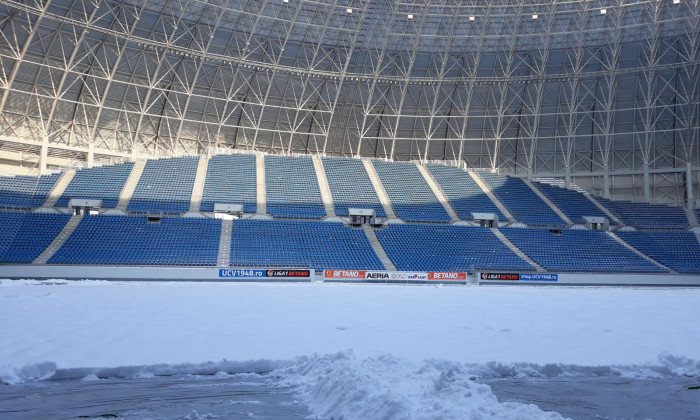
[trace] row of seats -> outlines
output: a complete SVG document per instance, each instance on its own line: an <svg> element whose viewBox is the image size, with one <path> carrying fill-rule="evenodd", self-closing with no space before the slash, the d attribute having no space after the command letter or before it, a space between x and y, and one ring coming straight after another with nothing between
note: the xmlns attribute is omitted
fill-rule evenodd
<svg viewBox="0 0 700 420"><path fill-rule="evenodd" d="M533 260L548 270L558 272L667 272L668 270L643 258L621 244L605 232L574 229L564 230L559 233L553 233L543 228L502 228L502 233L517 247Z"/></svg>
<svg viewBox="0 0 700 420"><path fill-rule="evenodd" d="M265 159L266 203L267 212L275 217L290 218L320 219L326 215L325 209L315 171L312 158L308 156L293 157L287 156L267 155Z"/></svg>
<svg viewBox="0 0 700 420"><path fill-rule="evenodd" d="M418 271L466 271L474 269L531 270L535 268L518 256L500 240L489 228L473 226L412 224L391 224L387 227L374 232L388 256L399 270Z"/></svg>
<svg viewBox="0 0 700 420"><path fill-rule="evenodd" d="M489 172L483 171L478 174L495 195L513 216L518 221L533 226L566 225L565 221L561 219L557 213L553 210L520 178L506 176Z"/></svg>
<svg viewBox="0 0 700 420"><path fill-rule="evenodd" d="M200 158L192 156L185 156L165 159L148 160L127 207L128 211L135 213L153 213L180 214L189 210L192 192Z"/></svg>
<svg viewBox="0 0 700 420"><path fill-rule="evenodd" d="M217 264L218 249L221 232L221 223L220 219L198 218L164 217L157 223L149 222L146 216L106 215L88 215L83 218L63 245L49 260L49 264L93 264L116 265L162 265L213 266Z"/></svg>
<svg viewBox="0 0 700 420"><path fill-rule="evenodd" d="M120 194L134 166L133 162L127 162L127 163L82 169L77 171L61 196L57 201L55 205L59 207L67 207L70 199L87 199L102 200L101 208L113 208L117 206Z"/></svg>
<svg viewBox="0 0 700 420"><path fill-rule="evenodd" d="M408 162L390 162L379 160L373 160L372 163L389 198L396 216L404 220L412 222L425 222L446 223L450 221L450 217L431 189L427 182L414 163Z"/></svg>
<svg viewBox="0 0 700 420"><path fill-rule="evenodd" d="M244 206L244 213L255 213L257 209L257 187L256 156L246 154L235 154L233 155L216 155L209 159L200 208L201 211L213 211L215 203L226 204L240 204Z"/></svg>
<svg viewBox="0 0 700 420"><path fill-rule="evenodd" d="M619 231L616 234L632 246L657 261L667 266L680 273L700 273L700 243L694 232L651 232L629 231Z"/></svg>
<svg viewBox="0 0 700 420"><path fill-rule="evenodd" d="M685 229L690 225L684 209L680 207L674 206L626 201L615 201L599 197L595 198L626 225L632 226L641 229Z"/></svg>
<svg viewBox="0 0 700 420"><path fill-rule="evenodd" d="M49 264L162 265L216 265L221 231L221 220L206 218L163 217L160 222L149 222L146 216L108 215L85 215L61 248L49 260ZM384 269L362 229L356 229L337 222L244 219L233 221L230 256L232 266L249 267L308 267L316 269ZM375 233L386 253L399 270L415 271L532 270L532 266L501 242L490 228L471 226L413 224L391 224ZM557 234L541 228L504 228L500 231L524 253L548 270L558 272L667 272L664 268L638 255L604 232L572 229ZM61 231L70 218L68 214L0 211L0 263L32 263ZM651 232L617 231L617 235L637 249L676 271L684 273L700 273L700 243L693 232Z"/></svg>
<svg viewBox="0 0 700 420"><path fill-rule="evenodd" d="M536 187L555 205L570 219L575 223L584 224L583 216L603 217L607 219L611 225L616 225L615 221L610 219L607 214L592 202L584 193L564 188L544 182L532 182Z"/></svg>
<svg viewBox="0 0 700 420"><path fill-rule="evenodd" d="M456 167L437 164L427 164L427 168L447 198L450 204L460 219L465 220L473 220L472 213L495 213L499 221L507 221L507 219L500 210L482 190L473 178L466 172Z"/></svg>
<svg viewBox="0 0 700 420"><path fill-rule="evenodd" d="M56 213L5 212L0 212L0 225L3 232L0 236L0 263L31 263L41 254L61 231L70 218L70 214Z"/></svg>
<svg viewBox="0 0 700 420"><path fill-rule="evenodd" d="M357 159L340 158L332 157L323 157L322 162L333 200L336 215L341 216L348 216L348 208L374 209L376 216L385 217L386 213L362 161Z"/></svg>
<svg viewBox="0 0 700 420"><path fill-rule="evenodd" d="M231 264L235 266L248 267L307 267L317 269L366 269L383 270L384 266L375 253L363 230L346 226L341 222L260 220L245 219L232 222Z"/></svg>
<svg viewBox="0 0 700 420"><path fill-rule="evenodd" d="M21 175L6 177L8 176L0 176L0 208L11 209L29 209L42 206L46 200L49 193L61 175L60 173L38 176L25 176Z"/></svg>
<svg viewBox="0 0 700 420"><path fill-rule="evenodd" d="M276 217L317 219L326 216L312 158L308 156L294 157L271 155L265 157L265 165L268 212ZM180 214L189 210L199 158L190 156L147 161L127 208L131 213L153 213ZM450 222L449 216L414 163L372 160L373 165L398 217L411 222ZM254 155L216 155L210 159L203 189L201 211L212 211L215 203L244 204L244 212L253 213L257 210L256 160ZM349 207L373 208L379 217L386 214L362 161L357 159L324 157L322 160L337 215L345 216ZM518 221L531 226L561 225L565 223L522 179L480 171L478 176L489 186L493 193ZM102 208L116 207L121 192L133 168L133 162L78 170L55 205L65 207L71 198L102 200ZM501 221L507 219L467 172L458 168L428 163L427 168L461 220L472 220L472 212L495 213ZM690 225L685 210L679 207L622 201L614 201L596 197L598 201L626 225L642 229L685 229ZM59 177L59 173L38 177L26 176L0 177L0 209L30 209L43 205ZM557 186L535 182L534 186L575 223L583 223L582 216L609 217L582 193Z"/></svg>

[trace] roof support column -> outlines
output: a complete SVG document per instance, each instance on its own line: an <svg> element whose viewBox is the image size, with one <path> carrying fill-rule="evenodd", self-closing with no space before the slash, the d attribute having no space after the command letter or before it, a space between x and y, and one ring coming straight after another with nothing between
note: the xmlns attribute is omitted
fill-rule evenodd
<svg viewBox="0 0 700 420"><path fill-rule="evenodd" d="M644 201L647 202L651 202L650 185L650 179L649 166L648 162L644 162L643 167L643 178L644 182L643 183Z"/></svg>
<svg viewBox="0 0 700 420"><path fill-rule="evenodd" d="M693 184L692 167L691 162L687 162L686 168L685 181L687 194L686 207L689 209L695 209L695 201L693 189Z"/></svg>

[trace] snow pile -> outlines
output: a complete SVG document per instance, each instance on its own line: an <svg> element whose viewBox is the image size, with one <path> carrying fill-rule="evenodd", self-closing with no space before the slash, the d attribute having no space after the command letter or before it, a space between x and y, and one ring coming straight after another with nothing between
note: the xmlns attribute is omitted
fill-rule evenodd
<svg viewBox="0 0 700 420"><path fill-rule="evenodd" d="M29 364L20 367L16 367L9 365L0 366L0 383L11 384L16 384L28 381L44 380L51 379L55 376L57 368L56 364L53 362L46 361L37 363Z"/></svg>
<svg viewBox="0 0 700 420"><path fill-rule="evenodd" d="M491 362L484 364L464 364L464 369L477 379L510 378L601 377L622 377L634 379L653 379L683 377L700 377L700 362L686 357L673 355L669 353L662 353L658 357L656 362L643 364L621 365L593 365L557 364L511 363Z"/></svg>
<svg viewBox="0 0 700 420"><path fill-rule="evenodd" d="M54 380L118 378L150 379L156 377L182 375L198 375L223 377L229 375L262 374L290 365L291 361L277 361L262 359L259 360L243 361L236 362L224 360L217 362L170 364L164 364L144 366L90 367L78 368L57 368L57 364L53 362L45 362L27 365L18 368L9 366L0 367L0 383L17 384L24 382L47 380Z"/></svg>
<svg viewBox="0 0 700 420"><path fill-rule="evenodd" d="M280 371L287 379L288 384L299 388L301 399L310 407L313 413L321 418L350 419L413 419L418 420L467 419L562 419L558 413L544 412L536 406L509 402L500 404L489 386L472 381L468 372L458 363L434 360L418 363L388 355L377 356L359 360L348 350L334 355L300 358L298 364Z"/></svg>

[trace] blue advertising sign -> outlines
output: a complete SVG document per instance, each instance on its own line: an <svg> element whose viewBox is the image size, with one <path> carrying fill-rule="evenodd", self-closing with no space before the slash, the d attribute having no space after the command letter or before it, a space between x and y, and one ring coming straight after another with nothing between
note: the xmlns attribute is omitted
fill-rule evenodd
<svg viewBox="0 0 700 420"><path fill-rule="evenodd" d="M219 277L236 278L258 278L266 276L266 270L238 269L219 269Z"/></svg>
<svg viewBox="0 0 700 420"><path fill-rule="evenodd" d="M520 273L520 281L558 281L558 274L542 273Z"/></svg>

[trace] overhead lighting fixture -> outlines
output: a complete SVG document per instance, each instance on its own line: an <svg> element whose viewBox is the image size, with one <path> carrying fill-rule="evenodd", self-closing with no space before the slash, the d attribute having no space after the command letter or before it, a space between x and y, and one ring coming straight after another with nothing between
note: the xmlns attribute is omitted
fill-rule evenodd
<svg viewBox="0 0 700 420"><path fill-rule="evenodd" d="M475 21L475 16L469 16L469 21Z"/></svg>
<svg viewBox="0 0 700 420"><path fill-rule="evenodd" d="M414 15L412 14L408 14L407 17L410 21L411 20L414 18Z"/></svg>
<svg viewBox="0 0 700 420"><path fill-rule="evenodd" d="M346 11L349 15L350 14L353 12L353 9L351 8L347 8Z"/></svg>
<svg viewBox="0 0 700 420"><path fill-rule="evenodd" d="M607 9L603 9L605 8L601 9L600 10L600 14L605 15L607 13Z"/></svg>
<svg viewBox="0 0 700 420"><path fill-rule="evenodd" d="M680 0L673 0L673 4L680 4Z"/></svg>
<svg viewBox="0 0 700 420"><path fill-rule="evenodd" d="M536 14L532 14L532 19L534 19L534 20L538 19L538 15Z"/></svg>

